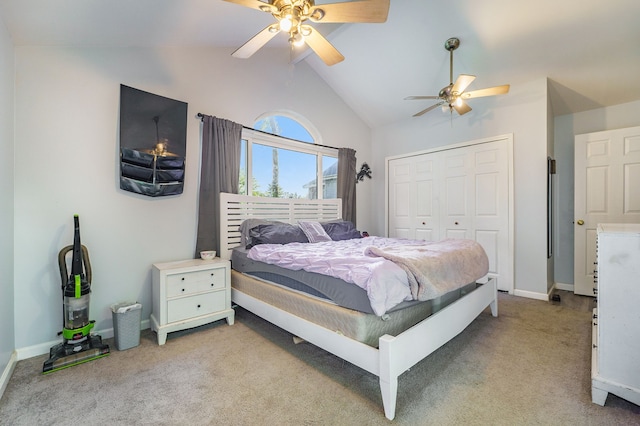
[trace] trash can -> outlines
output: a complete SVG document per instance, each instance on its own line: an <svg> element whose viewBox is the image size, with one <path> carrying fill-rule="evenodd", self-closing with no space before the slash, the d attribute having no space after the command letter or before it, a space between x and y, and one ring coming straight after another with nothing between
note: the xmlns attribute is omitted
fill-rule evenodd
<svg viewBox="0 0 640 426"><path fill-rule="evenodd" d="M112 313L113 325L116 348L121 351L138 346L140 342L141 316L142 304L135 302L128 302L111 305Z"/></svg>

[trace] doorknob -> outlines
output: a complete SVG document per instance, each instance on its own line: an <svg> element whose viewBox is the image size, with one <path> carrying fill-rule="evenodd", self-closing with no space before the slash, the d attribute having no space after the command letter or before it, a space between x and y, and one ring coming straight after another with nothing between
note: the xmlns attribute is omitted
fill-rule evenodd
<svg viewBox="0 0 640 426"><path fill-rule="evenodd" d="M581 226L584 225L584 220L581 219L577 221L577 224Z"/></svg>

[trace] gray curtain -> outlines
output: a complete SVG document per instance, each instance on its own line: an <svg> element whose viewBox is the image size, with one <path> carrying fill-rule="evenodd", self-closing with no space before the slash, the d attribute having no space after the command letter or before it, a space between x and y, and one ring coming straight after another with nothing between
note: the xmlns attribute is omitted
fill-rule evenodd
<svg viewBox="0 0 640 426"><path fill-rule="evenodd" d="M338 198L342 198L342 216L344 220L351 221L355 226L356 222L356 159L355 155L356 151L350 148L338 148L338 155L337 193Z"/></svg>
<svg viewBox="0 0 640 426"><path fill-rule="evenodd" d="M199 257L200 250L216 250L220 255L219 238L219 213L220 207L219 196L221 192L238 193L242 125L228 120L204 115L203 120L201 173L199 195L198 225L195 257Z"/></svg>

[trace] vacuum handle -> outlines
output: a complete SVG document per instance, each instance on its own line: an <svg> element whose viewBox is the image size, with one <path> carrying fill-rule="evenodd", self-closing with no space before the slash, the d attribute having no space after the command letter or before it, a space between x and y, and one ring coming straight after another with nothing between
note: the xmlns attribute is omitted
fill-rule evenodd
<svg viewBox="0 0 640 426"><path fill-rule="evenodd" d="M65 247L59 252L58 259L60 274L61 278L62 288L64 289L65 286L69 277L67 266L66 257L67 254L74 249L74 245L70 245ZM92 274L91 265L89 259L89 255L86 246L81 245L82 255L82 262L84 266L84 270L87 282L91 285L92 279Z"/></svg>

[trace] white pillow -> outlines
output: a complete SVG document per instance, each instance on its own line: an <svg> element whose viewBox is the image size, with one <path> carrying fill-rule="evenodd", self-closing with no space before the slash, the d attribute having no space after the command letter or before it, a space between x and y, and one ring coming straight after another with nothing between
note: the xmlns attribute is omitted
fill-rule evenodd
<svg viewBox="0 0 640 426"><path fill-rule="evenodd" d="M298 222L298 224L310 242L312 243L328 241L332 241L331 237L329 236L319 222Z"/></svg>

